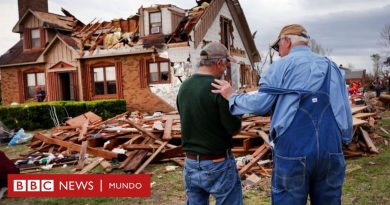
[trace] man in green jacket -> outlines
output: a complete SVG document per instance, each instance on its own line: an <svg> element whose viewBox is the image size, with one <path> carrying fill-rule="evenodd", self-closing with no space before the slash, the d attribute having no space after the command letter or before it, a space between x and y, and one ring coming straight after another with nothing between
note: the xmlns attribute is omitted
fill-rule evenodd
<svg viewBox="0 0 390 205"><path fill-rule="evenodd" d="M228 106L228 101L218 94L211 93L212 88L211 83L216 79L220 79L227 68L234 59L229 56L226 47L222 44L218 42L212 42L204 46L200 54L199 71L181 84L177 99L177 105L181 119L182 141L183 148L186 154L186 160L184 170L184 179L185 189L187 196L187 204L208 204L210 194L214 196L216 200L216 204L242 204L242 194L241 183L234 158L231 153L232 141L232 136L240 131L241 125L241 121L238 117L231 115Z"/></svg>

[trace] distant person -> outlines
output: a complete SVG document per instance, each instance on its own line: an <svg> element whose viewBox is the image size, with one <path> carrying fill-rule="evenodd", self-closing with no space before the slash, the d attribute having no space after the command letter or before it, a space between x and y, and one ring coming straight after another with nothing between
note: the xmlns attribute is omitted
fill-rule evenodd
<svg viewBox="0 0 390 205"><path fill-rule="evenodd" d="M340 205L346 165L343 153L342 146L351 142L352 138L352 116L344 78L338 66L327 58L312 52L308 46L309 36L305 28L297 23L282 28L272 48L279 52L281 59L275 62L270 66L266 75L260 79L260 90L254 94L239 94L234 91L229 83L218 79L213 85L216 89L212 93L219 93L229 100L229 107L231 112L236 115L240 115L248 113L255 114L265 114L272 111L272 119L270 133L271 145L273 149L272 200L272 205L306 205L309 196L312 205Z"/></svg>
<svg viewBox="0 0 390 205"><path fill-rule="evenodd" d="M375 81L373 83L374 88L376 93L376 97L380 97L382 84L380 79L378 76Z"/></svg>
<svg viewBox="0 0 390 205"><path fill-rule="evenodd" d="M210 195L214 196L218 205L228 205L226 204L238 205L243 204L243 197L242 193L241 182L234 158L231 152L232 144L232 136L239 132L241 127L241 122L240 118L232 115L229 111L228 101L224 99L221 95L211 93L212 88L211 83L216 79L220 79L227 68L230 67L230 61L234 60L228 55L228 51L224 45L218 42L212 42L204 46L200 54L199 71L184 81L180 88L177 98L177 107L180 114L182 133L182 145L186 155L184 171L184 184L187 197L187 205L204 205L209 204L209 199Z"/></svg>
<svg viewBox="0 0 390 205"><path fill-rule="evenodd" d="M46 92L41 88L42 87L38 85L37 87L36 85L36 98L37 102L42 102L44 101L46 97Z"/></svg>

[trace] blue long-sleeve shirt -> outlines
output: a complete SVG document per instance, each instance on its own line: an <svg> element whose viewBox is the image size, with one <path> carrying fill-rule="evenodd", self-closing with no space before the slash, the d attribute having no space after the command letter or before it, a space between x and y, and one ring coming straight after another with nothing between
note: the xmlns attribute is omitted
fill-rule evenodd
<svg viewBox="0 0 390 205"><path fill-rule="evenodd" d="M272 87L287 89L298 90L317 91L321 86L325 78L329 64L326 58L310 51L307 46L297 46L291 49L289 54L272 64L265 76L261 78L259 85ZM331 106L338 125L341 131L343 144L347 144L351 142L352 138L352 116L349 103L347 89L345 85L344 77L340 70L334 62L332 62L331 69L330 96ZM231 113L235 115L250 114L265 114L271 110L278 96L266 93L258 92L254 94L241 94L233 93L229 99L229 106ZM276 103L271 122L271 136L274 130L280 136L285 132L291 123L299 106L299 100L298 95L294 94L280 95Z"/></svg>

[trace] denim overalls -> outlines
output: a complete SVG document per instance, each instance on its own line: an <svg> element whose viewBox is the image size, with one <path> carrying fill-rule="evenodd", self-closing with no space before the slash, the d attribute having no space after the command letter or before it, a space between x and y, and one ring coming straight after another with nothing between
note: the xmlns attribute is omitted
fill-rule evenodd
<svg viewBox="0 0 390 205"><path fill-rule="evenodd" d="M274 164L272 176L272 204L281 205L301 205L306 204L308 195L310 195L311 205L330 205L341 204L341 198L342 186L345 175L345 162L342 150L341 133L332 110L329 94L331 68L330 62L325 79L321 87L318 91L289 90L276 88L266 87L260 89L260 92L264 92L277 95L294 94L298 94L300 97L299 107L290 126L281 136L276 133L272 133L273 143L274 144L273 155Z"/></svg>

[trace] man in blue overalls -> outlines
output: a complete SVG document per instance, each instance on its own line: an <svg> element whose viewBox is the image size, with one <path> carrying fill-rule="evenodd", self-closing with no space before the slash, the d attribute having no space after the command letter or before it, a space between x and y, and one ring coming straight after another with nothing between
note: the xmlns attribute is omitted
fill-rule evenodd
<svg viewBox="0 0 390 205"><path fill-rule="evenodd" d="M273 149L272 199L273 204L284 205L297 205L306 204L309 194L312 205L328 205L341 204L342 185L345 177L345 162L341 145L350 143L352 136L352 118L347 91L343 75L335 63L324 57L312 52L308 46L309 36L303 26L296 24L284 26L272 48L279 52L281 59L270 66L268 72L260 81L260 89L258 93L252 94L236 94L227 81L216 80L213 85L216 89L211 92L219 93L229 100L230 111L235 115L241 115L247 113L264 114L272 110L272 118L270 136Z"/></svg>

